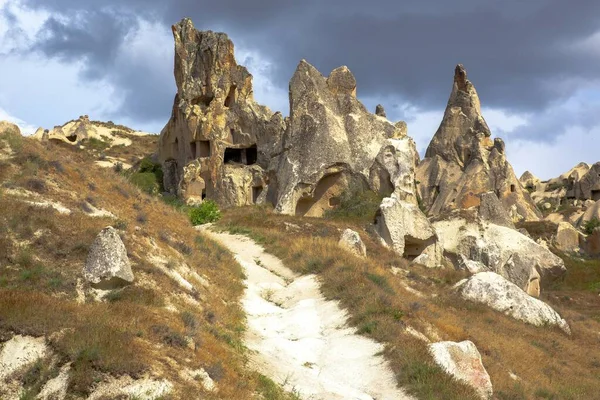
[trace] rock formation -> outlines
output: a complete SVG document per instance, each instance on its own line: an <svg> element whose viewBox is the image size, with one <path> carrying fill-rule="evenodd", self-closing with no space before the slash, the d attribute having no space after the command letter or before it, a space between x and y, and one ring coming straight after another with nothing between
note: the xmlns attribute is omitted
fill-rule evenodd
<svg viewBox="0 0 600 400"><path fill-rule="evenodd" d="M481 398L485 400L490 399L493 394L493 389L490 377L482 363L481 356L474 343L468 340L459 343L446 341L447 342L439 342L429 345L429 349L434 358L434 361L444 369L449 374L473 387Z"/></svg>
<svg viewBox="0 0 600 400"><path fill-rule="evenodd" d="M366 257L366 247L359 234L351 229L346 229L342 234L341 239L340 237L339 245L354 254L361 257Z"/></svg>
<svg viewBox="0 0 600 400"><path fill-rule="evenodd" d="M376 107L375 115L382 117L387 118L387 116L384 107L380 104L379 103Z"/></svg>
<svg viewBox="0 0 600 400"><path fill-rule="evenodd" d="M356 80L347 67L338 67L326 78L307 62L302 59L290 82L290 116L282 142L282 151L277 168L273 175L278 187L275 205L278 212L306 216L320 216L327 210L339 203L341 194L350 186L373 190L388 195L392 189L390 179L381 175L374 162L386 140L406 137L406 127L404 123L393 124L387 120L370 113L356 98Z"/></svg>
<svg viewBox="0 0 600 400"><path fill-rule="evenodd" d="M504 142L498 138L492 140L490 130L481 114L480 103L476 90L467 78L466 71L462 65L457 65L455 72L453 89L449 99L442 123L433 138L426 152L425 158L418 167L417 176L422 204L427 208L429 215L439 215L452 210L469 208L480 204L480 194L491 191L495 193L513 220L537 220L541 215L527 193L522 187L506 158Z"/></svg>
<svg viewBox="0 0 600 400"><path fill-rule="evenodd" d="M253 98L252 77L246 68L236 63L233 44L226 34L208 31L198 32L188 18L172 27L175 43L175 76L177 91L171 117L160 136L159 157L163 164L165 189L180 195L189 202L201 202L204 197L212 199L224 206L239 206L263 202L267 193L268 180L265 171L277 148L284 123L281 113L273 114L269 109L256 103Z"/></svg>
<svg viewBox="0 0 600 400"><path fill-rule="evenodd" d="M419 207L416 191L415 178L415 170L418 157L414 143L411 138L406 137L401 139L393 139L387 140L377 156L374 170L378 171L376 175L383 177L392 184L393 191L390 197L384 198L375 217L375 227L384 244L392 248L398 254L416 263L430 267L440 267L441 255L440 249L437 245L437 236L431 224Z"/></svg>
<svg viewBox="0 0 600 400"><path fill-rule="evenodd" d="M528 295L518 287L501 276L492 272L481 272L466 280L459 282L456 286L460 294L464 299L475 302L484 304L515 319L537 326L556 326L563 330L565 333L570 334L570 328L566 321L560 317L560 315L549 306L543 302Z"/></svg>
<svg viewBox="0 0 600 400"><path fill-rule="evenodd" d="M43 142L53 141L60 142L72 145L84 145L91 140L98 140L103 142L109 147L118 145L127 146L132 144L131 136L146 135L146 133L140 132L136 132L129 128L109 122L90 121L88 115L84 115L75 120L70 121L61 126L56 126L50 130L42 128L38 128L33 137Z"/></svg>
<svg viewBox="0 0 600 400"><path fill-rule="evenodd" d="M464 213L448 220L435 221L433 224L445 256L449 258L456 267L466 269L473 273L485 271L493 271L513 283L532 296L539 296L540 290L540 279L561 277L566 270L563 261L547 249L516 230L484 221L469 213Z"/></svg>
<svg viewBox="0 0 600 400"><path fill-rule="evenodd" d="M133 282L134 278L126 249L118 233L114 228L109 226L100 232L91 246L83 272L84 278L96 288L108 289L125 285L129 283Z"/></svg>

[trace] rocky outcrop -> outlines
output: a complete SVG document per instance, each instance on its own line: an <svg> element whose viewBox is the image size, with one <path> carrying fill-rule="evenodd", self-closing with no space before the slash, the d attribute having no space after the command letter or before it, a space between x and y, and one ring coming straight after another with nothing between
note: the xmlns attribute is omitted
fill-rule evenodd
<svg viewBox="0 0 600 400"><path fill-rule="evenodd" d="M205 198L214 200L223 206L239 206L258 203L265 200L268 187L268 178L265 172L271 159L280 151L280 137L285 125L282 115L256 103L253 97L252 76L245 67L238 65L234 56L234 46L226 34L209 31L196 31L190 19L185 19L172 27L175 43L175 77L177 90L171 118L161 133L159 147L159 157L164 169L164 186L167 191L178 194L191 203L199 203Z"/></svg>
<svg viewBox="0 0 600 400"><path fill-rule="evenodd" d="M440 366L449 374L457 379L466 383L475 389L481 399L490 399L493 394L493 389L490 377L482 363L481 356L474 343L468 340L459 343L450 341L433 343L429 345L429 349L434 358L434 361Z"/></svg>
<svg viewBox="0 0 600 400"><path fill-rule="evenodd" d="M573 183L572 196L577 199L599 201L600 199L600 161L591 166L587 172L582 176L580 180ZM567 193L568 198L570 193Z"/></svg>
<svg viewBox="0 0 600 400"><path fill-rule="evenodd" d="M558 225L556 234L553 241L554 244L557 249L563 252L576 252L579 248L580 234L570 223L566 222L559 222Z"/></svg>
<svg viewBox="0 0 600 400"><path fill-rule="evenodd" d="M42 128L38 128L32 137L43 142L60 142L72 145L80 145L84 146L92 140L101 141L106 147L119 146L130 146L132 143L131 136L147 135L147 133L134 131L127 127L109 122L91 121L87 115L84 115L75 120L70 121L60 126L56 126L51 130Z"/></svg>
<svg viewBox="0 0 600 400"><path fill-rule="evenodd" d="M326 78L303 59L298 66L290 82L290 115L286 131L282 140L283 152L273 175L278 185L276 209L280 213L307 216L319 216L339 203L341 194L350 186L360 189L371 189L388 195L391 191L391 183L387 177L380 176L374 166L374 161L386 139L406 137L405 124L401 123L395 125L385 119L369 113L356 97L356 80L347 67L338 67Z"/></svg>
<svg viewBox="0 0 600 400"><path fill-rule="evenodd" d="M345 229L340 239L339 244L342 248L344 248L354 254L361 257L366 257L366 247L359 234L351 229Z"/></svg>
<svg viewBox="0 0 600 400"><path fill-rule="evenodd" d="M375 115L385 118L387 118L387 116L384 107L380 104L379 103L376 107Z"/></svg>
<svg viewBox="0 0 600 400"><path fill-rule="evenodd" d="M100 232L90 248L85 266L83 272L84 277L94 287L102 289L109 289L125 285L133 282L134 278L126 249L117 231L112 227L107 227Z"/></svg>
<svg viewBox="0 0 600 400"><path fill-rule="evenodd" d="M442 122L427 149L425 158L419 165L417 172L421 200L430 215L439 215L455 209L466 209L480 204L480 194L493 191L513 220L537 220L541 216L535 205L516 177L512 168L506 158L504 142L498 138L492 140L490 130L481 113L480 102L475 88L467 78L466 71L462 65L457 65L455 72L453 87Z"/></svg>
<svg viewBox="0 0 600 400"><path fill-rule="evenodd" d="M18 126L10 122L6 121L0 121L0 161L10 159L14 154L16 149L11 148L11 144L19 141L22 137L21 132Z"/></svg>
<svg viewBox="0 0 600 400"><path fill-rule="evenodd" d="M600 257L600 227L593 229L591 234L586 237L584 248L587 254L593 257Z"/></svg>
<svg viewBox="0 0 600 400"><path fill-rule="evenodd" d="M491 272L481 272L466 280L459 282L456 286L461 297L469 301L484 304L515 319L537 326L557 326L566 333L570 335L570 328L566 321L555 311L548 305L541 301L530 296L514 284L508 281L498 274Z"/></svg>
<svg viewBox="0 0 600 400"><path fill-rule="evenodd" d="M415 169L418 158L414 143L410 138L405 137L401 139L393 139L387 140L377 156L375 164L376 176L383 177L383 181L392 183L393 192L390 197L384 198L375 217L375 228L383 243L391 248L400 255L416 263L430 267L440 267L441 253L437 241L437 236L431 224L419 207L415 183Z"/></svg>
<svg viewBox="0 0 600 400"><path fill-rule="evenodd" d="M557 278L564 274L566 269L562 260L547 249L516 230L484 221L463 212L463 216L456 216L451 219L438 221L433 223L436 232L445 255L452 261L455 266L468 270L472 273L491 271L499 274L533 296L539 296L540 288L540 279L547 278Z"/></svg>

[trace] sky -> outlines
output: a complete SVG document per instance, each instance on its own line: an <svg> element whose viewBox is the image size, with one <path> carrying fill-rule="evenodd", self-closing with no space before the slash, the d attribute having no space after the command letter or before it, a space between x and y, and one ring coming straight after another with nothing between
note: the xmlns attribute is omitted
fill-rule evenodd
<svg viewBox="0 0 600 400"><path fill-rule="evenodd" d="M26 134L39 127L52 128L84 114L95 120L111 120L139 130L159 133L169 118L176 89L173 74L173 40L170 26L188 16L199 30L225 31L235 43L236 59L253 74L255 99L275 111L289 112L288 83L300 59L306 59L325 75L338 66L347 65L356 77L358 98L373 112L378 103L383 104L391 121L404 120L422 155L439 125L450 93L455 65L462 62L479 94L484 116L494 136L504 138L508 157L518 176L528 169L544 180L559 175L580 162L600 162L600 0L527 0L303 0L210 0L0 0L0 118L18 123Z"/></svg>

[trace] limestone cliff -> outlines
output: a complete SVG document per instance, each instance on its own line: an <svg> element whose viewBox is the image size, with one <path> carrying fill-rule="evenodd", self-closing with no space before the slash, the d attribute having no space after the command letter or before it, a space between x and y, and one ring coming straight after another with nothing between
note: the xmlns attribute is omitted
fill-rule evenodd
<svg viewBox="0 0 600 400"><path fill-rule="evenodd" d="M420 164L417 171L417 178L419 182L419 194L423 205L427 208L429 215L439 215L455 209L462 209L480 205L480 194L493 191L514 220L537 220L541 215L515 175L513 170L506 158L504 142L498 138L492 140L490 130L481 113L480 100L474 87L467 77L466 71L462 65L458 65L455 70L453 87L443 119L426 152L425 158Z"/></svg>

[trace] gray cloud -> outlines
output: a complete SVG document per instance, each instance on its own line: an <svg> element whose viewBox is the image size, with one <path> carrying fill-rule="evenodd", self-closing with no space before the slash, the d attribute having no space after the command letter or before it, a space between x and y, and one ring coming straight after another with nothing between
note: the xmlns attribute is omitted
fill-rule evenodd
<svg viewBox="0 0 600 400"><path fill-rule="evenodd" d="M390 0L367 2L360 0L331 1L309 0L301 2L288 0L237 1L175 0L168 3L156 0L106 0L100 6L96 0L22 0L23 5L58 13L68 19L52 18L44 25L34 49L64 61L85 61L85 79L107 79L122 90L123 107L119 112L134 118L168 119L174 90L171 75L163 76L161 71L135 62L115 64L115 54L129 33L137 31L137 17L158 21L165 30L184 16L192 17L198 29L223 29L245 48L253 48L274 63L272 79L277 86L286 87L298 61L304 57L325 74L339 65L348 65L357 77L359 95L371 98L395 98L398 103L409 102L423 110L439 109L445 105L450 88L454 64L464 62L485 106L520 112L536 113L573 94L589 81L598 78L599 60L586 53L570 51L568 47L600 30L600 3L596 0L579 0L576 6L562 0L544 0L488 2L477 0L442 0L417 2ZM551 138L555 133L544 129L531 134L542 139ZM162 57L154 62L167 63ZM573 84L562 84L568 79Z"/></svg>

